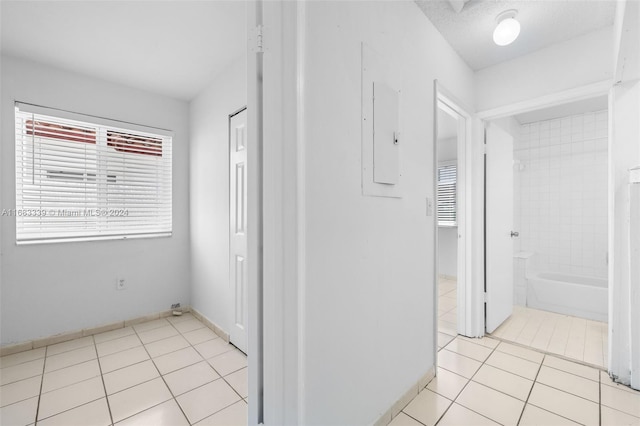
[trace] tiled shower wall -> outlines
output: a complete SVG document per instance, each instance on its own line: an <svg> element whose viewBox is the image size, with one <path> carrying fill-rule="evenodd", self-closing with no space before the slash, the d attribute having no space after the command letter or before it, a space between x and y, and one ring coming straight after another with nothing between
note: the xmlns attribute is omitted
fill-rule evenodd
<svg viewBox="0 0 640 426"><path fill-rule="evenodd" d="M514 202L514 226L520 233L520 238L516 239L515 250L536 253L532 263L537 270L603 278L607 278L607 167L608 115L607 110L521 125L520 136L514 143Z"/></svg>

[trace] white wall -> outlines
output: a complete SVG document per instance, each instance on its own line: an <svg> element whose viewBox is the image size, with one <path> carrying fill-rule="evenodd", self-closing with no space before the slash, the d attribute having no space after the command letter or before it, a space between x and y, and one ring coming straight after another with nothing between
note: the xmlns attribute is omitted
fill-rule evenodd
<svg viewBox="0 0 640 426"><path fill-rule="evenodd" d="M534 252L536 267L540 270L607 279L607 177L608 117L606 110L525 124L521 126L520 136L514 142L514 159L520 161L523 170L514 169L514 228L520 232L517 251Z"/></svg>
<svg viewBox="0 0 640 426"><path fill-rule="evenodd" d="M457 253L458 227L438 227L438 271L439 275L444 275L455 278L457 277L458 251ZM437 152L438 154L438 161L453 161L457 160L457 138L447 138L437 140L438 146ZM443 113L439 113L439 117L446 115Z"/></svg>
<svg viewBox="0 0 640 426"><path fill-rule="evenodd" d="M232 312L232 291L229 281L229 115L246 105L247 100L246 77L246 57L243 56L218 75L210 85L190 103L190 178L191 228L192 306L225 331L230 332Z"/></svg>
<svg viewBox="0 0 640 426"><path fill-rule="evenodd" d="M611 51L613 40L613 28L608 27L540 50L524 56L477 71L475 76L476 86L476 111L482 111L559 92L612 78Z"/></svg>
<svg viewBox="0 0 640 426"><path fill-rule="evenodd" d="M452 138L438 139L438 146L437 150L438 154L438 161L453 161L457 160L457 137L450 137Z"/></svg>
<svg viewBox="0 0 640 426"><path fill-rule="evenodd" d="M438 265L438 272L440 276L444 276L455 279L457 278L457 253L458 227L438 227L438 248L439 252Z"/></svg>
<svg viewBox="0 0 640 426"><path fill-rule="evenodd" d="M433 80L437 79L467 105L473 105L473 74L412 1L308 2L306 6L305 66L304 83L305 192L306 290L303 302L304 330L305 423L322 425L343 424L369 424L376 420L434 365L434 232L434 217L426 217L425 197L434 197L433 168ZM361 44L362 40L390 63L400 82L401 161L403 198L363 197L361 185Z"/></svg>
<svg viewBox="0 0 640 426"><path fill-rule="evenodd" d="M150 126L170 129L175 132L173 143L173 237L167 238L46 244L15 246L15 218L2 216L1 305L1 344L8 344L99 325L169 309L172 303L189 304L189 284L190 278L188 232L189 227L188 184L188 108L187 103L26 61L2 56L1 76L2 169L1 197L3 209L15 208L15 185L14 104L16 100ZM115 277L124 277L129 288L123 291L115 291Z"/></svg>

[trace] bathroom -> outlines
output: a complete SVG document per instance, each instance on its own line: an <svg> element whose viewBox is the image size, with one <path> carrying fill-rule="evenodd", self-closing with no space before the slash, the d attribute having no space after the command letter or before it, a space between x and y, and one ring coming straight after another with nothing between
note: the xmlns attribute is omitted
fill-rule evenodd
<svg viewBox="0 0 640 426"><path fill-rule="evenodd" d="M607 366L608 270L608 125L607 96L602 96L512 116L499 122L513 137L513 239L514 301L513 315L492 335L598 366Z"/></svg>

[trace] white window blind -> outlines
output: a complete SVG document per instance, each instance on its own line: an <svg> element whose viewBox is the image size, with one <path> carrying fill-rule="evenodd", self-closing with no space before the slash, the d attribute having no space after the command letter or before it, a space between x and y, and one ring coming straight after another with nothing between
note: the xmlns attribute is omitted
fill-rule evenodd
<svg viewBox="0 0 640 426"><path fill-rule="evenodd" d="M123 128L126 124L53 110L16 104L15 127L16 157L16 234L18 243L107 239L170 235L172 231L172 139L169 132L158 133L132 124L132 129Z"/></svg>
<svg viewBox="0 0 640 426"><path fill-rule="evenodd" d="M456 189L457 169L455 164L438 165L437 201L438 226L457 226L456 211Z"/></svg>

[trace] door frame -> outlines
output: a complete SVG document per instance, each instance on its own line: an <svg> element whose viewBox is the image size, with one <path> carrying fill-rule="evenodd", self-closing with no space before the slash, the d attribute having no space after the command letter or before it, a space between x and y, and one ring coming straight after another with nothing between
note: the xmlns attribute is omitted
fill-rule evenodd
<svg viewBox="0 0 640 426"><path fill-rule="evenodd" d="M306 403L305 384L305 265L305 169L304 165L305 143L304 97L305 77L306 2L248 0L247 5L247 46L248 162L253 165L248 169L248 230L249 285L248 382L249 389L248 424L304 424Z"/></svg>
<svg viewBox="0 0 640 426"><path fill-rule="evenodd" d="M474 336L471 326L473 325L472 319L473 311L469 302L473 300L469 295L473 290L473 255L472 251L473 225L472 220L474 187L473 182L472 158L473 154L473 126L474 118L469 109L460 101L443 85L438 80L434 80L434 105L433 156L433 188L434 200L437 201L437 181L438 151L437 147L438 127L438 115L442 104L448 111L443 113L456 114L458 119L457 146L458 155L457 162L458 182L463 183L457 187L458 212L457 217L458 225L457 276L457 302L458 306L457 315L457 333L467 336ZM436 205L434 209L434 359L437 359L438 316L439 278L438 222Z"/></svg>
<svg viewBox="0 0 640 426"><path fill-rule="evenodd" d="M487 123L490 121L540 109L562 105L568 103L606 95L611 103L611 97L610 89L614 86L611 80L604 80L598 82L547 95L542 96L510 104L495 108L477 112L478 119L481 120L481 127L483 131ZM477 299L473 301L473 304L481 308L483 312L485 307L484 298L485 279L483 274L483 279L475 284L479 291L473 293ZM485 318L483 314L480 318L476 317L473 319L478 322L474 325L474 329L481 328L484 336L485 324ZM481 244L475 248L480 248L483 260L485 255L485 247L484 226L481 241L474 241L474 244ZM475 167L482 168L484 176L484 156L481 158L475 158ZM483 204L486 198L485 194L486 190L483 185L481 190L482 194ZM609 291L611 295L611 283L609 283ZM611 336L611 331L609 327L609 337ZM611 346L611 338L609 338L609 345ZM611 320L611 311L608 316ZM609 138L609 145L611 142L611 138ZM611 362L611 356L608 361Z"/></svg>

